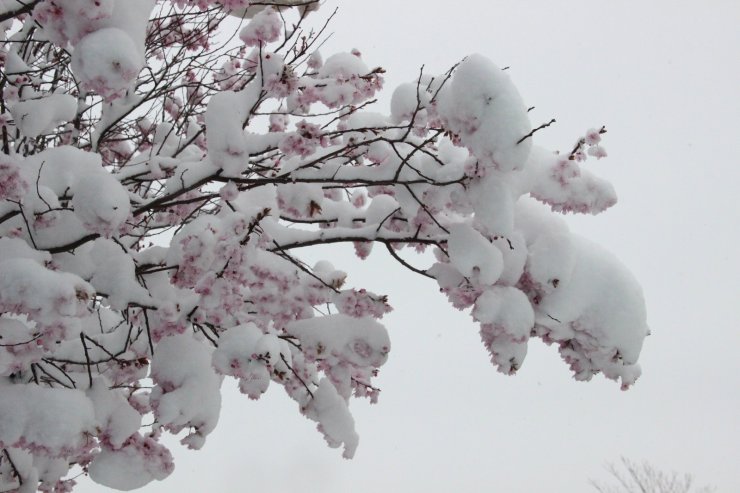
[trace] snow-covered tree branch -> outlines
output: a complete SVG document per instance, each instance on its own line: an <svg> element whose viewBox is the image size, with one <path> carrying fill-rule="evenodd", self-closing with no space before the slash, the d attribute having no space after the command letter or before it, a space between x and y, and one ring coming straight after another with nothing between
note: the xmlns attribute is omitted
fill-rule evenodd
<svg viewBox="0 0 740 493"><path fill-rule="evenodd" d="M647 329L642 290L612 254L571 233L556 213L598 214L617 202L613 187L581 166L589 157L604 158L603 127L590 130L562 155L536 146L537 133L550 123L532 127L524 101L507 74L481 55L470 55L446 73L434 75L422 69L417 78L393 90L390 115L371 111L385 73L376 60L365 61L357 50L323 56L319 51L331 15L320 21L319 1L173 0L3 0L0 5L3 32L0 123L0 491L70 491L80 470L107 487L132 490L171 473L175 464L160 439L164 433L183 434L182 444L198 450L218 423L222 379L236 378L243 393L256 400L272 385L282 387L334 448L351 458L359 442L347 404L351 397L379 399L373 379L390 354L390 337L379 320L391 310L387 297L346 285L352 278L326 260L310 266L301 259L301 247L350 242L361 259L381 245L401 267L431 278L454 308L470 311L495 367L511 375L523 365L530 337L555 345L579 381L601 373L628 388L640 374L637 361Z"/></svg>

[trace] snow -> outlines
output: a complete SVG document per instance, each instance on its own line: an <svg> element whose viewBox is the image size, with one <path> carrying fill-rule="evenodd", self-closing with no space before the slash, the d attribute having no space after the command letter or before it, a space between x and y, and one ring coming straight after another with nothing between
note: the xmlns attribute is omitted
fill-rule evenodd
<svg viewBox="0 0 740 493"><path fill-rule="evenodd" d="M101 170L82 176L73 188L74 195L72 201L75 213L87 230L108 237L118 230L130 214L130 202L128 194L114 176L107 172Z"/></svg>
<svg viewBox="0 0 740 493"><path fill-rule="evenodd" d="M61 33L55 33L53 23L45 26L53 38L68 38L74 45L71 66L77 78L81 81L84 88L95 92L107 100L112 100L123 96L132 86L144 64L145 51L144 46L146 30L145 25L154 4L154 0L110 0L96 3L97 12L88 10L90 6L77 6L77 17L70 16L74 21L69 24L61 23ZM70 3L66 12L71 12L76 6Z"/></svg>
<svg viewBox="0 0 740 493"><path fill-rule="evenodd" d="M273 8L268 7L255 15L252 19L241 31L239 36L246 46L258 46L278 40L283 28L283 22Z"/></svg>
<svg viewBox="0 0 740 493"><path fill-rule="evenodd" d="M0 317L0 376L5 377L12 375L20 367L27 367L41 360L44 352L42 348L33 344L28 344L29 341L33 342L35 337L32 325L25 321L17 320L6 315Z"/></svg>
<svg viewBox="0 0 740 493"><path fill-rule="evenodd" d="M321 212L321 207L324 197L323 191L321 185L317 184L297 183L288 183L276 186L277 194L277 200L284 210L292 212L295 217L311 217Z"/></svg>
<svg viewBox="0 0 740 493"><path fill-rule="evenodd" d="M92 387L87 391L87 395L92 403L95 413L96 426L102 431L111 447L117 449L123 446L124 442L141 428L142 416L128 403L123 389L111 389L110 384L105 377L94 379Z"/></svg>
<svg viewBox="0 0 740 493"><path fill-rule="evenodd" d="M496 170L489 170L482 178L475 180L470 187L470 198L475 215L475 224L482 231L490 235L512 235L513 227L515 203L518 198L516 185L518 176L513 172L500 172Z"/></svg>
<svg viewBox="0 0 740 493"><path fill-rule="evenodd" d="M19 238L14 238L2 237L0 240L0 252L2 252L2 260L8 260L16 258L29 259L43 265L46 262L51 261L51 255L47 252L36 250L34 249L23 240Z"/></svg>
<svg viewBox="0 0 740 493"><path fill-rule="evenodd" d="M94 91L107 99L114 99L121 96L131 87L143 65L144 60L135 43L125 31L113 27L109 27L92 32L81 39L77 44L73 53L72 62L72 69L87 90Z"/></svg>
<svg viewBox="0 0 740 493"><path fill-rule="evenodd" d="M236 17L249 19L255 17L268 8L276 8L280 10L293 6L299 6L302 12L310 12L318 9L319 1L307 3L306 0L275 0L270 2L270 6L260 5L249 5L249 2L245 2L241 0L228 0L221 3L228 9L229 14ZM244 7L245 3L249 6Z"/></svg>
<svg viewBox="0 0 740 493"><path fill-rule="evenodd" d="M504 267L501 274L496 284L507 286L512 285L516 285L522 276L528 256L527 247L523 236L520 232L516 231L506 237L500 236L494 237L492 242L502 254Z"/></svg>
<svg viewBox="0 0 740 493"><path fill-rule="evenodd" d="M344 284L347 276L346 272L336 269L328 260L320 260L313 267L313 273L321 279L325 283L338 289Z"/></svg>
<svg viewBox="0 0 740 493"><path fill-rule="evenodd" d="M92 431L95 422L92 404L81 390L43 388L36 385L9 384L4 377L0 382L0 390L4 398L0 401L0 442L3 448L22 446L44 450L50 455L62 454L65 449L74 449L84 444L86 439L84 433Z"/></svg>
<svg viewBox="0 0 740 493"><path fill-rule="evenodd" d="M513 339L521 341L527 339L531 330L534 326L535 319L533 309L526 296L521 290L513 287L493 286L482 293L477 299L472 314L475 319L483 324L489 324L499 327Z"/></svg>
<svg viewBox="0 0 740 493"><path fill-rule="evenodd" d="M564 327L578 337L580 332L585 332L600 342L605 348L616 348L625 364L635 364L641 351L643 339L649 331L646 322L646 312L642 290L634 278L614 256L597 245L583 238L573 235L573 270L553 292L543 297L539 307L538 324L545 326L556 334ZM555 321L543 314L548 314L560 322Z"/></svg>
<svg viewBox="0 0 740 493"><path fill-rule="evenodd" d="M60 146L47 149L23 160L23 174L27 182L34 183L38 181L39 185L49 188L58 196L62 196L77 183L80 178L101 169L101 158L99 154L89 152L70 146Z"/></svg>
<svg viewBox="0 0 740 493"><path fill-rule="evenodd" d="M24 135L32 139L52 131L58 125L74 119L77 109L77 100L72 96L64 94L53 94L48 96L33 99L29 99L13 104L10 110L16 125Z"/></svg>
<svg viewBox="0 0 740 493"><path fill-rule="evenodd" d="M383 194L377 196L372 199L367 209L366 214L367 220L369 224L378 224L380 226L387 222L390 216L400 207L397 201L391 196Z"/></svg>
<svg viewBox="0 0 740 493"><path fill-rule="evenodd" d="M32 493L35 489L36 484L40 479L38 470L34 465L35 459L33 455L21 449L8 448L6 451L7 456L12 460L19 477L17 481L11 479L7 488L11 490L18 486L18 493ZM43 462L42 458L39 462ZM22 481L22 485L18 484Z"/></svg>
<svg viewBox="0 0 740 493"><path fill-rule="evenodd" d="M288 347L288 343L279 339L273 334L265 334L253 323L233 327L224 332L219 339L219 347L213 352L213 365L217 372L239 378L240 390L254 399L258 398L268 389L271 371L287 372L291 361L291 352Z"/></svg>
<svg viewBox="0 0 740 493"><path fill-rule="evenodd" d="M351 53L337 53L326 59L323 65L318 72L319 77L324 78L337 78L348 79L353 76L364 75L370 72L366 64L357 56Z"/></svg>
<svg viewBox="0 0 740 493"><path fill-rule="evenodd" d="M535 333L549 341L567 341L560 351L579 379L590 379L595 371L601 370L608 378L621 378L623 388L630 386L641 373L636 364L643 342L649 331L643 293L637 281L615 256L587 240L569 232L563 221L548 214L543 207L526 198L517 203L517 226L523 231L529 251L523 281L528 294L534 302L536 322Z"/></svg>
<svg viewBox="0 0 740 493"><path fill-rule="evenodd" d="M120 450L103 450L90 465L88 471L91 479L101 485L121 491L129 491L141 488L155 479L152 475L147 473L146 460L134 451Z"/></svg>
<svg viewBox="0 0 740 493"><path fill-rule="evenodd" d="M278 211L277 196L277 187L259 187L240 192L238 196L232 203L235 208L250 218L265 210Z"/></svg>
<svg viewBox="0 0 740 493"><path fill-rule="evenodd" d="M349 412L345 400L338 394L336 389L327 378L323 378L319 383L318 387L305 409L305 413L308 418L318 422L317 428L324 436L329 446L335 448L343 445L343 457L348 458L353 457L359 443L359 437L354 428L354 420Z"/></svg>
<svg viewBox="0 0 740 493"><path fill-rule="evenodd" d="M387 356L390 350L390 340L386 329L380 324L369 317L357 318L342 314L336 314L301 320L290 323L286 329L288 333L298 338L307 357L315 359L326 359L331 362L347 362L360 366L380 366L387 360Z"/></svg>
<svg viewBox="0 0 740 493"><path fill-rule="evenodd" d="M209 156L214 165L221 167L227 176L237 176L247 168L248 164L249 150L243 128L253 108L258 102L260 95L260 88L258 84L252 83L239 92L223 91L213 97L208 104L208 108L206 112L206 128Z"/></svg>
<svg viewBox="0 0 740 493"><path fill-rule="evenodd" d="M166 449L149 438L137 434L131 437L123 447L114 449L106 448L96 455L88 468L88 472L92 480L101 485L124 491L128 491L140 488L154 480L163 480L172 472L173 468L171 455Z"/></svg>
<svg viewBox="0 0 740 493"><path fill-rule="evenodd" d="M151 366L151 378L155 383L150 400L158 424L176 433L188 426L192 431L181 441L192 448L199 449L204 445L206 436L214 429L218 421L221 404L221 379L211 366L212 352L208 347L187 334L171 335L159 342ZM187 361L188 365L183 365L182 361Z"/></svg>
<svg viewBox="0 0 740 493"><path fill-rule="evenodd" d="M475 277L484 285L492 285L498 280L503 270L503 257L501 251L471 226L464 224L456 224L450 227L450 235L448 241L448 252L451 264L465 277Z"/></svg>
<svg viewBox="0 0 740 493"><path fill-rule="evenodd" d="M147 22L155 5L155 0L112 0L113 8L110 17L104 18L100 25L104 27L116 27L122 29L133 41L137 51L143 57L145 53L145 43L147 32Z"/></svg>
<svg viewBox="0 0 740 493"><path fill-rule="evenodd" d="M517 228L522 232L527 246L528 254L526 264L526 270L528 279L537 284L540 291L551 292L562 282L567 282L573 270L576 258L572 245L572 234L563 220L557 217L547 214L543 207L527 198L523 198L517 203L516 218Z"/></svg>
<svg viewBox="0 0 740 493"><path fill-rule="evenodd" d="M394 91L391 100L391 114L395 122L398 123L409 120L417 109L418 105L428 99L428 94L420 87L415 83L405 83L398 86Z"/></svg>
<svg viewBox="0 0 740 493"><path fill-rule="evenodd" d="M445 119L447 127L459 137L461 141L479 161L482 166L504 171L520 169L524 167L531 148L531 139L518 142L531 131L527 108L517 90L506 73L484 57L476 54L468 57L458 66L449 85L445 86L439 97L439 113Z"/></svg>
<svg viewBox="0 0 740 493"><path fill-rule="evenodd" d="M134 263L130 256L111 240L101 238L94 241L90 254L90 258L94 265L93 272L90 282L99 293L105 293L110 307L116 310L122 310L130 304L148 305L153 302L146 289L141 286L136 280Z"/></svg>
<svg viewBox="0 0 740 493"><path fill-rule="evenodd" d="M27 313L44 317L76 317L87 311L86 303L93 296L94 288L75 275L63 272L55 272L48 269L31 259L16 258L0 261L0 305L3 311L14 313Z"/></svg>

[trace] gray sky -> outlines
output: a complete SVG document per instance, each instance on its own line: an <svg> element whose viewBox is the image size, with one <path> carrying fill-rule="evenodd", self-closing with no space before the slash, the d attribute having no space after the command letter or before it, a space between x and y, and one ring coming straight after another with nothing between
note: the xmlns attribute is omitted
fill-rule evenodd
<svg viewBox="0 0 740 493"><path fill-rule="evenodd" d="M628 393L601 376L587 384L575 382L555 350L533 341L525 365L515 378L495 373L469 316L453 309L430 281L403 271L379 251L364 264L353 258L351 247L311 252L312 259L330 254L333 264L349 272L349 284L388 294L396 310L384 319L394 345L379 382L383 390L379 404L352 403L361 445L353 461L342 460L340 451L327 448L313 424L298 414L295 404L274 387L259 403L236 394L234 381L227 381L221 422L200 453L175 449L177 469L166 481L141 490L148 492L200 491L413 492L482 491L519 492L546 491L576 493L592 491L587 479L607 477L601 466L622 456L648 461L662 469L693 473L699 484L714 484L719 492L740 491L737 463L740 456L740 315L736 307L740 290L740 208L736 203L740 180L740 5L736 0L617 2L604 0L474 1L377 0L373 2L345 1L332 27L335 34L323 53L359 48L367 64L388 69L386 102L396 84L416 78L421 63L432 73L440 73L469 53L478 52L509 69L526 102L537 107L531 114L534 125L556 118L559 123L537 134L537 143L565 151L587 128L605 124L608 159L586 164L615 184L621 203L600 217L568 218L573 228L614 251L643 283L652 332L642 352L643 376ZM100 491L95 485L80 491Z"/></svg>

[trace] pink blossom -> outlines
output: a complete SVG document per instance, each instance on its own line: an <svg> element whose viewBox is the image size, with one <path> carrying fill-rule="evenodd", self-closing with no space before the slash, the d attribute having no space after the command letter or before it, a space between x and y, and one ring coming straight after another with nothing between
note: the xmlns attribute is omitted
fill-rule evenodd
<svg viewBox="0 0 740 493"><path fill-rule="evenodd" d="M29 186L20 174L20 169L17 162L5 154L0 160L0 200L8 200L21 201L29 190Z"/></svg>

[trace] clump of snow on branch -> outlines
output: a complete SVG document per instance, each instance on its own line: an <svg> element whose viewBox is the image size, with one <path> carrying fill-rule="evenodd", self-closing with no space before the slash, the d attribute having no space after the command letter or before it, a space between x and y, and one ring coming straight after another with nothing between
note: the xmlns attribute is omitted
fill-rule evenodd
<svg viewBox="0 0 740 493"><path fill-rule="evenodd" d="M531 140L520 140L531 131L531 126L527 113L527 107L507 74L481 55L472 55L460 64L450 84L444 87L439 97L438 110L445 126L477 159L479 167L507 171L521 169L524 165L531 149Z"/></svg>
<svg viewBox="0 0 740 493"><path fill-rule="evenodd" d="M640 374L638 359L647 328L641 287L613 255L571 232L557 213L601 213L617 201L612 186L585 168L588 158L604 158L603 127L590 129L561 154L540 148L528 111L509 74L479 54L470 56L442 75L422 73L393 91L389 113L369 106L382 88L384 69L355 49L333 54L319 53L323 31L311 27L318 1L174 0L41 0L32 3L4 2L0 58L4 79L0 128L0 490L69 492L79 471L111 489L130 490L167 477L174 469L173 458L160 439L170 433L191 449L203 448L219 420L222 381L233 381L251 400L282 388L331 445L352 458L360 442L349 406L354 398L380 399L375 377L390 356L392 333L380 321L392 308L386 296L353 286L351 272L324 259L312 266L301 260L301 248L338 243L352 246L360 259L382 249L403 268L432 279L453 307L469 311L495 368L510 375L523 366L531 338L555 345L576 379L587 380L599 372L630 387ZM228 41L221 35L224 28L239 35Z"/></svg>
<svg viewBox="0 0 740 493"><path fill-rule="evenodd" d="M252 20L241 31L239 36L246 46L260 46L264 44L276 41L279 37L283 29L283 24L279 16L273 8L268 7L255 15Z"/></svg>
<svg viewBox="0 0 740 493"><path fill-rule="evenodd" d="M157 423L176 434L186 426L193 430L181 441L194 449L201 448L205 441L205 437L214 429L217 423L221 404L220 390L221 380L212 368L210 348L186 334L177 334L166 338L159 343L151 365L151 377L155 384L150 396L150 401ZM183 361L187 361L187 365L182 365Z"/></svg>

